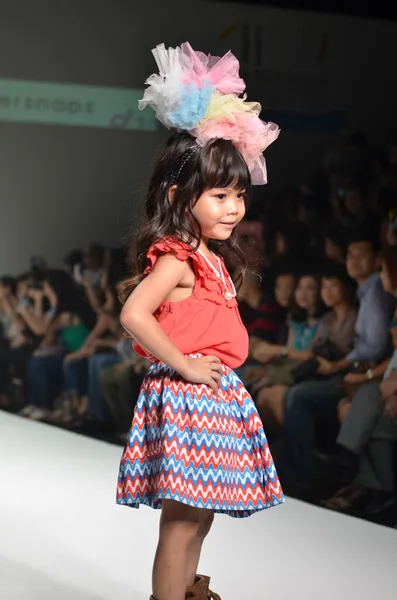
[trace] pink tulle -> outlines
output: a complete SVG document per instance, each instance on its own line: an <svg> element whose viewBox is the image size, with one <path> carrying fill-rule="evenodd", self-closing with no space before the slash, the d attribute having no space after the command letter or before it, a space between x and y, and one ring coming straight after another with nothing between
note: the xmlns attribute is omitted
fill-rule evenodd
<svg viewBox="0 0 397 600"><path fill-rule="evenodd" d="M245 84L239 75L239 63L235 56L229 51L222 57L217 57L194 51L188 42L181 44L181 49L184 56L189 67L189 72L185 74L184 83L188 83L195 82L201 90L204 79L210 83L222 94L234 94L238 95L242 94L245 88Z"/></svg>
<svg viewBox="0 0 397 600"><path fill-rule="evenodd" d="M241 96L246 86L239 74L239 62L229 50L223 57L217 57L194 51L187 41L179 47L166 49L163 43L159 45L152 51L160 72L151 75L146 82L148 87L139 103L139 108L144 109L148 104L154 109L157 118L167 127L189 131L201 146L215 138L230 139L240 151L248 166L253 184L260 185L267 182L266 163L262 153L279 135L279 127L273 123L265 123L259 118L261 107L258 102L246 102L246 98Z"/></svg>
<svg viewBox="0 0 397 600"><path fill-rule="evenodd" d="M246 162L251 173L252 185L259 185L267 183L267 175L266 162L262 153L270 144L276 140L280 132L279 127L273 123L265 123L255 114L246 112L227 113L226 118L210 119L201 124L194 132L199 144L203 145L212 139L217 138L221 138L231 140L239 150Z"/></svg>

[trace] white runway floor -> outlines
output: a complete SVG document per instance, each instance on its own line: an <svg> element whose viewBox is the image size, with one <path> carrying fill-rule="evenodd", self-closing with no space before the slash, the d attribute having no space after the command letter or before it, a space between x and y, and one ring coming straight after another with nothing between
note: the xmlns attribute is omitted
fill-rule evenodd
<svg viewBox="0 0 397 600"><path fill-rule="evenodd" d="M156 540L159 513L144 507L138 510L115 505L115 489L121 448L29 421L0 412L0 600L149 600L151 567ZM219 515L203 552L201 572L212 575L212 588L221 595L222 600L371 600L378 598L393 600L397 599L397 531L338 515L289 499L285 504L242 521Z"/></svg>

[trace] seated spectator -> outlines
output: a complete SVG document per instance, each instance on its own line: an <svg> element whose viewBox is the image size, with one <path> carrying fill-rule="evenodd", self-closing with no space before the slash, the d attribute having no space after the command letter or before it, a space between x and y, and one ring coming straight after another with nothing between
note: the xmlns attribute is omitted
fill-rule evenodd
<svg viewBox="0 0 397 600"><path fill-rule="evenodd" d="M131 423L134 408L138 398L140 389L145 375L150 366L150 361L136 355L131 359L125 359L113 366L103 369L99 376L99 385L101 395L105 402L111 416L112 424L116 437L124 443ZM132 347L131 340L127 340L130 348Z"/></svg>
<svg viewBox="0 0 397 600"><path fill-rule="evenodd" d="M105 260L106 255L104 247L98 244L92 244L83 254L83 263L80 277L75 271L75 275L77 274L78 283L83 286L88 301L95 312L99 311L103 301L101 280L104 275L106 269Z"/></svg>
<svg viewBox="0 0 397 600"><path fill-rule="evenodd" d="M324 308L321 300L319 279L315 276L311 275L303 275L299 279L294 292L294 296L290 312L290 320L287 346L269 343L258 339L254 339L251 345L251 353L254 358L263 364L267 363L272 359L276 357L284 357L288 356L293 359L304 359L310 357L309 349L316 334L319 324L320 318L324 312Z"/></svg>
<svg viewBox="0 0 397 600"><path fill-rule="evenodd" d="M40 289L31 286L31 274L20 277L17 286L17 297L3 296L3 308L8 316L9 324L7 344L0 347L0 394L3 398L2 403L10 403L10 387L12 375L23 376L28 361L33 352L48 331L57 309L60 298L55 286L49 279L44 281Z"/></svg>
<svg viewBox="0 0 397 600"><path fill-rule="evenodd" d="M40 420L45 418L51 409L53 401L61 389L62 383L62 369L63 359L66 353L76 352L84 343L95 322L95 315L89 305L79 295L72 279L67 273L60 271L50 272L44 290L47 284L51 289L57 290L57 302L54 314L46 333L29 361L27 374L28 400L27 406L21 411L20 415Z"/></svg>
<svg viewBox="0 0 397 600"><path fill-rule="evenodd" d="M84 280L88 281L91 286L95 288L99 287L102 275L103 275L105 267L105 258L106 254L103 246L99 244L92 244L83 252L83 269L82 276Z"/></svg>
<svg viewBox="0 0 397 600"><path fill-rule="evenodd" d="M311 358L315 356L324 356L330 358L339 359L347 355L353 345L355 323L356 319L355 292L354 283L347 274L344 266L337 264L329 266L327 274L322 277L321 293L322 301L329 310L322 318L312 341L307 350L291 350L291 355L296 361L303 360L301 368L296 368L291 374L292 384L297 378L300 380L309 379L317 374L317 361ZM266 430L270 419L270 425L282 426L284 419L285 398L288 388L288 381L286 385L267 385L262 387L256 397L256 403ZM269 347L269 356L274 356L282 354L290 356L288 348Z"/></svg>
<svg viewBox="0 0 397 600"><path fill-rule="evenodd" d="M336 421L337 404L343 397L343 385L341 385L344 375L355 368L358 363L362 365L380 362L386 358L390 350L390 341L388 329L394 305L389 295L384 292L377 272L379 265L379 246L377 240L365 233L358 233L352 239L348 247L347 270L358 286L359 307L355 330L355 343L352 351L343 360L331 361L318 357L320 366L317 372L327 378L324 380L303 382L292 387L288 390L286 398L286 410L284 419L282 451L278 465L281 478L285 483L300 487L312 481L312 456L315 424L321 419L331 423Z"/></svg>
<svg viewBox="0 0 397 600"><path fill-rule="evenodd" d="M0 346L8 346L11 339L19 333L19 323L16 323L14 317L17 304L17 299L16 295L17 289L17 283L14 277L7 276L0 277Z"/></svg>
<svg viewBox="0 0 397 600"><path fill-rule="evenodd" d="M109 415L106 405L100 393L99 382L100 372L105 368L120 362L122 353L119 349L123 346L124 334L119 321L120 305L117 296L116 286L119 280L123 278L122 266L119 262L120 252L113 252L111 262L101 278L101 289L104 300L104 304L100 307L96 324L80 348L65 357L63 363L63 396L60 407L45 418L60 425L77 428L89 421L89 426L99 428L107 427L109 420Z"/></svg>
<svg viewBox="0 0 397 600"><path fill-rule="evenodd" d="M66 255L63 261L64 266L64 270L74 279L76 283L81 283L83 260L83 255L82 251L78 250L73 250Z"/></svg>
<svg viewBox="0 0 397 600"><path fill-rule="evenodd" d="M261 284L260 277L254 273L247 273L244 282L239 291L238 296L239 306L240 312L243 322L247 329L253 345L256 341L264 340L273 343L281 343L286 338L287 332L286 322L287 312L294 290L295 284L295 277L293 273L287 271L278 274L275 281L274 290L268 291L262 288Z"/></svg>
<svg viewBox="0 0 397 600"><path fill-rule="evenodd" d="M255 361L255 369L248 369L244 375L244 380L254 397L261 388L267 385L288 385L292 380L292 371L298 362L308 356L307 352L316 333L323 310L319 290L319 280L311 275L305 275L300 278L294 292L289 319L288 334L284 336L283 344L270 344L253 336L250 342L250 355L251 361Z"/></svg>
<svg viewBox="0 0 397 600"><path fill-rule="evenodd" d="M358 466L358 473L351 484L343 487L330 499L324 503L330 509L345 511L366 500L365 512L368 517L395 501L395 480L394 445L397 438L397 310L390 327L394 348L394 352L391 360L386 360L364 374L352 374L345 377L346 382L357 386L357 390L351 399L344 399L339 406L339 416L342 425L337 442L343 448L345 461ZM397 296L397 247L389 247L384 250L381 256L381 278L385 291Z"/></svg>
<svg viewBox="0 0 397 600"><path fill-rule="evenodd" d="M236 371L240 378L247 382L250 377L254 373L262 371L262 365L252 356L252 352L258 343L265 341L275 344L285 344L288 336L288 328L287 324L288 310L295 287L295 275L287 270L277 275L273 292L267 292L261 288L259 277L254 274L247 275L238 295L240 314L249 334L250 346L250 355L245 364Z"/></svg>

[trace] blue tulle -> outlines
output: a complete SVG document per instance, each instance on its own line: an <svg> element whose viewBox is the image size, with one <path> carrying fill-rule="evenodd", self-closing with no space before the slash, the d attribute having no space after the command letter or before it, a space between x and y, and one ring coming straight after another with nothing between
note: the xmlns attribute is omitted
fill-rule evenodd
<svg viewBox="0 0 397 600"><path fill-rule="evenodd" d="M193 82L182 86L180 100L177 107L168 114L168 118L172 126L179 129L189 130L194 128L202 118L206 115L212 94L215 90L215 86L211 85L209 82L205 81L201 89L198 88L197 84Z"/></svg>

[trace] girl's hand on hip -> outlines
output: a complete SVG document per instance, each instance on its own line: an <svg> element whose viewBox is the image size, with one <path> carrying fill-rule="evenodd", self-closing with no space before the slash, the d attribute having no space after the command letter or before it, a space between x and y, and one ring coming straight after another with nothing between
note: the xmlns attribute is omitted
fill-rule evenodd
<svg viewBox="0 0 397 600"><path fill-rule="evenodd" d="M194 358L187 358L186 370L180 373L183 378L192 383L199 383L208 385L213 391L215 395L217 395L221 382L222 368L222 364L219 358L214 356L204 356L206 357Z"/></svg>

